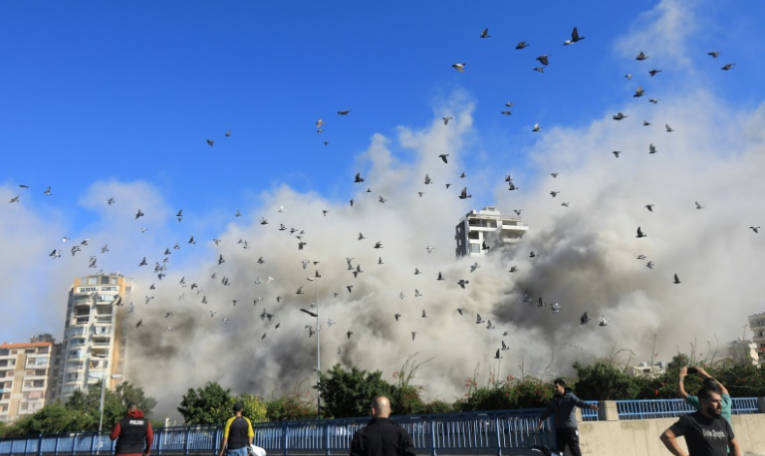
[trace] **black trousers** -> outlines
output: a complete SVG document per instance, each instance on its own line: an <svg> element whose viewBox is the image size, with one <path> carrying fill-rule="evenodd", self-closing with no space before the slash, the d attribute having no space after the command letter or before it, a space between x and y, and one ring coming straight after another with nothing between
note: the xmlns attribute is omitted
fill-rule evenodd
<svg viewBox="0 0 765 456"><path fill-rule="evenodd" d="M558 453L563 454L567 445L572 455L573 456L582 456L579 444L579 434L578 429L555 429L556 450Z"/></svg>

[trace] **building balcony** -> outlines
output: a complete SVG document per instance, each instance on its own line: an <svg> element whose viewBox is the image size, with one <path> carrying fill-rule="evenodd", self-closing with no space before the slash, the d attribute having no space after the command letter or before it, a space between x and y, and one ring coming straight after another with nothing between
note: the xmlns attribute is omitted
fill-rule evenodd
<svg viewBox="0 0 765 456"><path fill-rule="evenodd" d="M21 392L28 392L45 391L47 387L43 384L42 386L22 386Z"/></svg>
<svg viewBox="0 0 765 456"><path fill-rule="evenodd" d="M29 375L23 377L23 381L45 380L47 379L47 375Z"/></svg>

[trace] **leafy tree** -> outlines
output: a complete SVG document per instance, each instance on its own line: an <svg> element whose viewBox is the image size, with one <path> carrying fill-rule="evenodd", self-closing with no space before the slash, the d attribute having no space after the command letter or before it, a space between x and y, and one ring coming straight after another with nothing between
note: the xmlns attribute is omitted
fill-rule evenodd
<svg viewBox="0 0 765 456"><path fill-rule="evenodd" d="M636 398L639 391L639 387L634 380L635 378L613 366L612 364L600 360L590 365L583 365L576 361L573 367L577 372L578 378L576 381L576 393L580 398L588 400L609 400L632 399Z"/></svg>
<svg viewBox="0 0 765 456"><path fill-rule="evenodd" d="M84 413L92 418L89 426L80 430L97 430L100 419L100 411L101 383L99 382L88 389L88 392L75 391L65 404L66 408ZM118 394L106 388L104 395L103 429L108 430L120 419L125 415L125 407L121 398Z"/></svg>
<svg viewBox="0 0 765 456"><path fill-rule="evenodd" d="M324 418L334 417L336 418L365 416L369 414L369 405L372 398L377 395L392 396L393 388L390 384L382 379L382 372L378 371L370 373L353 367L350 371L346 371L337 363L332 369L320 374L319 390L324 403Z"/></svg>
<svg viewBox="0 0 765 456"><path fill-rule="evenodd" d="M484 386L478 386L473 378L468 378L466 384L468 391L465 398L456 402L454 406L455 411L472 411L497 410L523 408L530 408L546 406L552 397L552 388L549 383L530 377L519 379L509 376L506 381L494 382Z"/></svg>
<svg viewBox="0 0 765 456"><path fill-rule="evenodd" d="M183 417L186 424L197 424L201 425L212 424L220 424L225 422L232 414L231 410L235 401L231 396L230 389L224 389L216 382L207 382L205 386L196 390L190 388L183 397L180 405L177 409Z"/></svg>
<svg viewBox="0 0 765 456"><path fill-rule="evenodd" d="M272 399L266 403L268 421L279 421L308 420L317 417L316 404L308 401L305 396L301 395L295 392Z"/></svg>
<svg viewBox="0 0 765 456"><path fill-rule="evenodd" d="M248 393L244 393L236 398L234 402L241 402L243 406L242 415L248 418L252 422L262 422L267 421L267 405L256 396Z"/></svg>
<svg viewBox="0 0 765 456"><path fill-rule="evenodd" d="M98 417L84 411L72 409L58 402L47 405L33 414L22 418L16 421L11 429L11 434L16 436L46 434L55 434L92 429L97 429L98 423Z"/></svg>
<svg viewBox="0 0 765 456"><path fill-rule="evenodd" d="M116 394L121 398L122 404L126 407L132 403L137 404L138 408L142 411L147 418L151 418L153 409L157 405L157 401L152 397L146 395L141 387L137 387L126 381L116 387Z"/></svg>

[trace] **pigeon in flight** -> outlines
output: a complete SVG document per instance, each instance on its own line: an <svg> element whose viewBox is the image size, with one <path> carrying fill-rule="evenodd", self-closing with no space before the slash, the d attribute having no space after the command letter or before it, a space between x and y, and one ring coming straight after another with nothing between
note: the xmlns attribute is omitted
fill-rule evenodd
<svg viewBox="0 0 765 456"><path fill-rule="evenodd" d="M756 234L758 234L761 227L762 226L750 226L749 228Z"/></svg>
<svg viewBox="0 0 765 456"><path fill-rule="evenodd" d="M354 183L357 183L364 182L364 180L361 176L360 173L356 173L354 180Z"/></svg>
<svg viewBox="0 0 765 456"><path fill-rule="evenodd" d="M449 154L439 154L439 156L442 160L444 163L448 163L447 156L448 158Z"/></svg>
<svg viewBox="0 0 765 456"><path fill-rule="evenodd" d="M571 33L571 39L569 40L564 41L563 45L570 45L577 42L582 40L586 37L580 36L578 32L577 27L574 27Z"/></svg>
<svg viewBox="0 0 765 456"><path fill-rule="evenodd" d="M641 229L641 227L638 227L637 229L637 233L636 237L639 238L647 237L647 235L645 235Z"/></svg>
<svg viewBox="0 0 765 456"><path fill-rule="evenodd" d="M665 128L668 133L674 132L674 129L670 126L667 124L665 124Z"/></svg>
<svg viewBox="0 0 765 456"><path fill-rule="evenodd" d="M698 210L702 209L706 206L703 206L698 202L696 200L695 204L695 208Z"/></svg>
<svg viewBox="0 0 765 456"><path fill-rule="evenodd" d="M460 279L457 283L461 288L465 289L467 284L469 284L469 281L462 279Z"/></svg>
<svg viewBox="0 0 765 456"><path fill-rule="evenodd" d="M453 119L454 118L450 116L446 116L442 118L444 125L448 125L449 121Z"/></svg>
<svg viewBox="0 0 765 456"><path fill-rule="evenodd" d="M137 219L145 215L141 210L142 209L138 209L138 210L135 216L135 219Z"/></svg>
<svg viewBox="0 0 765 456"><path fill-rule="evenodd" d="M713 57L713 58L717 58L719 56L720 52L718 51L711 51L706 54Z"/></svg>
<svg viewBox="0 0 765 456"><path fill-rule="evenodd" d="M655 154L657 152L657 148L651 143L649 146L649 154Z"/></svg>
<svg viewBox="0 0 765 456"><path fill-rule="evenodd" d="M472 195L467 193L467 189L468 188L464 187L459 196L459 199L464 199L471 198L472 196Z"/></svg>
<svg viewBox="0 0 765 456"><path fill-rule="evenodd" d="M584 312L582 316L580 318L580 324L582 325L587 324L590 320L590 319L587 312Z"/></svg>
<svg viewBox="0 0 765 456"><path fill-rule="evenodd" d="M509 350L509 345L508 347L504 341L501 341L501 350L505 351L508 350Z"/></svg>
<svg viewBox="0 0 765 456"><path fill-rule="evenodd" d="M532 130L534 132L539 132L541 129L540 125L537 123L535 123Z"/></svg>
<svg viewBox="0 0 765 456"><path fill-rule="evenodd" d="M480 36L480 38L486 38L491 37L488 33L489 29L487 28L485 28L482 32Z"/></svg>
<svg viewBox="0 0 765 456"><path fill-rule="evenodd" d="M641 51L636 57L636 60L641 61L645 60L649 58L649 56L645 55L644 52Z"/></svg>
<svg viewBox="0 0 765 456"><path fill-rule="evenodd" d="M604 327L609 323L609 321L605 316L601 316L600 323L599 321L599 326Z"/></svg>
<svg viewBox="0 0 765 456"><path fill-rule="evenodd" d="M620 151L616 151L616 150L612 152L615 157L615 158L619 158L619 157L622 152Z"/></svg>
<svg viewBox="0 0 765 456"><path fill-rule="evenodd" d="M645 92L642 86L637 86L639 87L635 90L635 95L634 93L633 97L641 97L643 96Z"/></svg>
<svg viewBox="0 0 765 456"><path fill-rule="evenodd" d="M352 111L350 110L341 110L336 112L338 113L336 114L343 116L347 115Z"/></svg>
<svg viewBox="0 0 765 456"><path fill-rule="evenodd" d="M318 314L315 313L303 308L300 309L300 310L305 313L308 314L313 317L318 318Z"/></svg>
<svg viewBox="0 0 765 456"><path fill-rule="evenodd" d="M653 69L649 71L650 76L653 77L657 74L661 72L662 70Z"/></svg>
<svg viewBox="0 0 765 456"><path fill-rule="evenodd" d="M524 41L522 41L518 43L515 48L517 50L521 50L529 46L531 44Z"/></svg>
<svg viewBox="0 0 765 456"><path fill-rule="evenodd" d="M542 65L547 66L549 65L549 57L552 55L547 54L546 55L542 55L536 58L536 60L540 62Z"/></svg>
<svg viewBox="0 0 765 456"><path fill-rule="evenodd" d="M724 71L728 71L734 67L735 63L729 63L725 65L721 68Z"/></svg>
<svg viewBox="0 0 765 456"><path fill-rule="evenodd" d="M649 102L653 104L658 104L658 103L660 100L656 98L649 98Z"/></svg>
<svg viewBox="0 0 765 456"><path fill-rule="evenodd" d="M213 147L214 143L214 141L210 139L206 139L207 144L211 147Z"/></svg>
<svg viewBox="0 0 765 456"><path fill-rule="evenodd" d="M681 282L677 274L675 272L674 276L674 280L673 283L676 284L680 284Z"/></svg>
<svg viewBox="0 0 765 456"><path fill-rule="evenodd" d="M466 64L467 63L456 63L451 66L454 68L458 71L462 73L466 72L465 71L464 68Z"/></svg>
<svg viewBox="0 0 765 456"><path fill-rule="evenodd" d="M617 113L617 114L613 116L613 120L619 121L624 119L625 118L629 117L620 112Z"/></svg>
<svg viewBox="0 0 765 456"><path fill-rule="evenodd" d="M474 264L470 266L470 271L471 273L475 271L478 268L480 268L480 266L476 261Z"/></svg>
<svg viewBox="0 0 765 456"><path fill-rule="evenodd" d="M500 349L497 349L496 353L495 354L494 359L501 359L500 354Z"/></svg>

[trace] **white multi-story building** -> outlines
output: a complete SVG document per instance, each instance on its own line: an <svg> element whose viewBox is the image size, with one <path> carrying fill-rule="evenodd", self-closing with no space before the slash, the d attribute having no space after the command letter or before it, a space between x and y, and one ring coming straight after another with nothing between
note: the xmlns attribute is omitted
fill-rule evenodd
<svg viewBox="0 0 765 456"><path fill-rule="evenodd" d="M54 367L54 360L57 356L60 345L55 343L49 334L39 336L34 336L29 343L4 343L0 345L0 422L11 422L26 415L34 413L53 400L56 380L54 373L58 375L58 367Z"/></svg>
<svg viewBox="0 0 765 456"><path fill-rule="evenodd" d="M760 366L765 365L765 313L762 313L749 316L749 326L753 334L752 342L756 345Z"/></svg>
<svg viewBox="0 0 765 456"><path fill-rule="evenodd" d="M127 302L132 288L132 281L119 274L99 274L76 279L70 290L65 325L61 358L62 370L58 387L58 398L64 402L76 390L86 391L91 386L105 379L107 388L114 389L118 378L125 375L125 363L127 354L126 339L121 326L124 312L122 304Z"/></svg>
<svg viewBox="0 0 765 456"><path fill-rule="evenodd" d="M738 340L727 343L727 355L737 364L748 364L758 366L759 364L758 345L751 340Z"/></svg>
<svg viewBox="0 0 765 456"><path fill-rule="evenodd" d="M529 227L523 224L519 218L502 218L496 207L488 206L480 210L471 210L456 227L456 256L482 257L486 252L510 243L517 242L527 232Z"/></svg>
<svg viewBox="0 0 765 456"><path fill-rule="evenodd" d="M632 376L640 377L657 378L663 375L666 371L666 364L663 362L659 362L651 364L647 362L642 362L635 366L631 366L630 371Z"/></svg>

